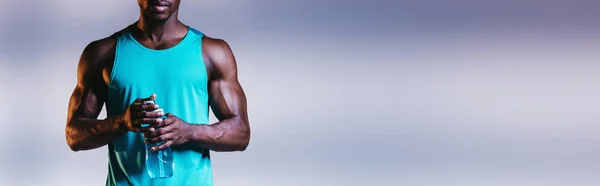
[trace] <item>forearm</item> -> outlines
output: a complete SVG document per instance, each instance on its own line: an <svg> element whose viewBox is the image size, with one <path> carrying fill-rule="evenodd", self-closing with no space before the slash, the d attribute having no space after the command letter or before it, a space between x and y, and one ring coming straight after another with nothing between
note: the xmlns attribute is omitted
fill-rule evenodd
<svg viewBox="0 0 600 186"><path fill-rule="evenodd" d="M103 120L84 118L78 117L80 118L73 118L68 125L66 130L67 142L70 147L73 151L88 150L98 148L103 146L113 141L123 135L127 131L122 129L121 130L119 123L122 120L118 117L109 117Z"/></svg>
<svg viewBox="0 0 600 186"><path fill-rule="evenodd" d="M234 117L232 118L226 119L214 124L210 125L193 125L193 133L190 140L188 142L208 149L214 151L244 151L249 144L250 132L247 121L240 117Z"/></svg>

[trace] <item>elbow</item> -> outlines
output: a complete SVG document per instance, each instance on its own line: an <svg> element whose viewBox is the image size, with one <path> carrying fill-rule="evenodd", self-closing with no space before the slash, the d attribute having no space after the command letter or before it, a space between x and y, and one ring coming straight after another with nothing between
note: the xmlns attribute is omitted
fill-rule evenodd
<svg viewBox="0 0 600 186"><path fill-rule="evenodd" d="M73 132L67 128L65 132L66 140L66 142L70 149L74 152L76 152L82 150L81 145L77 140L75 140L73 136L74 136Z"/></svg>
<svg viewBox="0 0 600 186"><path fill-rule="evenodd" d="M236 150L242 152L246 150L249 144L249 140L247 140L245 141L239 145L238 149Z"/></svg>
<svg viewBox="0 0 600 186"><path fill-rule="evenodd" d="M71 143L69 146L71 150L71 151L76 152L81 151L79 150L83 150L81 148L75 145L71 145Z"/></svg>
<svg viewBox="0 0 600 186"><path fill-rule="evenodd" d="M250 139L250 128L248 127L244 127L241 133L243 134L242 137L240 145L238 151L245 151L249 145ZM250 125L245 125L248 126Z"/></svg>
<svg viewBox="0 0 600 186"><path fill-rule="evenodd" d="M67 137L67 144L72 151L75 152L82 150L79 144L72 140Z"/></svg>
<svg viewBox="0 0 600 186"><path fill-rule="evenodd" d="M72 151L75 152L82 150L81 145L74 140L68 136L67 137L67 144Z"/></svg>

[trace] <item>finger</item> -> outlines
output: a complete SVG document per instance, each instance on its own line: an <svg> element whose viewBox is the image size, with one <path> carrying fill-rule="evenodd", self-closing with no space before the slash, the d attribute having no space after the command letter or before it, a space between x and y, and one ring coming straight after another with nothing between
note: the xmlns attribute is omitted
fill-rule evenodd
<svg viewBox="0 0 600 186"><path fill-rule="evenodd" d="M143 128L142 130L144 133L144 138L152 138L155 136L152 136L152 133L156 130L152 127L145 127L147 128Z"/></svg>
<svg viewBox="0 0 600 186"><path fill-rule="evenodd" d="M169 117L174 117L176 116L171 113L167 113L166 116Z"/></svg>
<svg viewBox="0 0 600 186"><path fill-rule="evenodd" d="M163 122L162 122L155 126L158 127L164 127L170 125L174 122L175 122L175 118L169 117L165 118L163 120Z"/></svg>
<svg viewBox="0 0 600 186"><path fill-rule="evenodd" d="M159 124L162 122L162 118L142 118L138 120L141 120L141 123L146 124L150 124L152 126Z"/></svg>
<svg viewBox="0 0 600 186"><path fill-rule="evenodd" d="M132 111L138 112L143 110L143 106L142 103L135 103L135 102L130 105L132 106L130 106Z"/></svg>
<svg viewBox="0 0 600 186"><path fill-rule="evenodd" d="M168 140L168 141L161 145L157 147L153 147L151 150L155 151L159 150L163 150L169 147L174 143L173 140Z"/></svg>
<svg viewBox="0 0 600 186"><path fill-rule="evenodd" d="M145 131L144 137L148 139L150 139L158 136L160 135L156 135L156 129L153 127L147 127L147 129Z"/></svg>
<svg viewBox="0 0 600 186"><path fill-rule="evenodd" d="M173 129L172 125L171 125L169 126L168 126L160 128L154 129L154 130L151 134L154 136L159 136L165 134L166 134L172 131Z"/></svg>
<svg viewBox="0 0 600 186"><path fill-rule="evenodd" d="M145 130L144 135L145 138L154 138L162 135L167 134L173 131L173 127L169 126L162 128L147 127L149 128Z"/></svg>
<svg viewBox="0 0 600 186"><path fill-rule="evenodd" d="M164 112L162 110L158 109L157 111L147 111L139 112L138 115L139 117L144 118L160 118L164 116Z"/></svg>
<svg viewBox="0 0 600 186"><path fill-rule="evenodd" d="M158 104L141 104L143 105L139 106L140 109L138 110L143 111L153 111L160 108Z"/></svg>
<svg viewBox="0 0 600 186"><path fill-rule="evenodd" d="M151 96L142 100L143 101L147 101L152 100L153 102L156 98L156 94L152 94Z"/></svg>
<svg viewBox="0 0 600 186"><path fill-rule="evenodd" d="M152 127L148 127L152 129L148 129L145 134L145 138L151 139L157 137L171 132L172 130L172 128L157 128L159 129Z"/></svg>
<svg viewBox="0 0 600 186"><path fill-rule="evenodd" d="M172 140L174 135L173 133L166 133L168 134L159 135L161 136L154 137L147 141L150 143L157 143L163 141Z"/></svg>

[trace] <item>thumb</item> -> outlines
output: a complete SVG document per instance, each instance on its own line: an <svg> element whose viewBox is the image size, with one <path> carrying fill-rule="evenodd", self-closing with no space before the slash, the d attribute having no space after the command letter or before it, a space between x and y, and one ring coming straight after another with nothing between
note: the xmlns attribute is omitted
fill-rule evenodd
<svg viewBox="0 0 600 186"><path fill-rule="evenodd" d="M174 117L175 116L171 113L168 113L164 116L170 117Z"/></svg>
<svg viewBox="0 0 600 186"><path fill-rule="evenodd" d="M152 94L151 96L145 99L146 100L150 100L154 101L156 98L156 94Z"/></svg>

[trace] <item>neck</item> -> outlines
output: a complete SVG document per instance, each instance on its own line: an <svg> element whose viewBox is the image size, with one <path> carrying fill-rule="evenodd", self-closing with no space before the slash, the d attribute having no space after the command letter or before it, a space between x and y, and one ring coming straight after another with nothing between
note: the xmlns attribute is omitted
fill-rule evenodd
<svg viewBox="0 0 600 186"><path fill-rule="evenodd" d="M152 40L160 40L165 37L170 37L176 35L186 26L178 20L177 16L177 12L174 12L168 19L164 21L156 21L151 18L145 16L145 15L141 14L139 19L136 24L136 26L140 31L144 37L152 38Z"/></svg>

